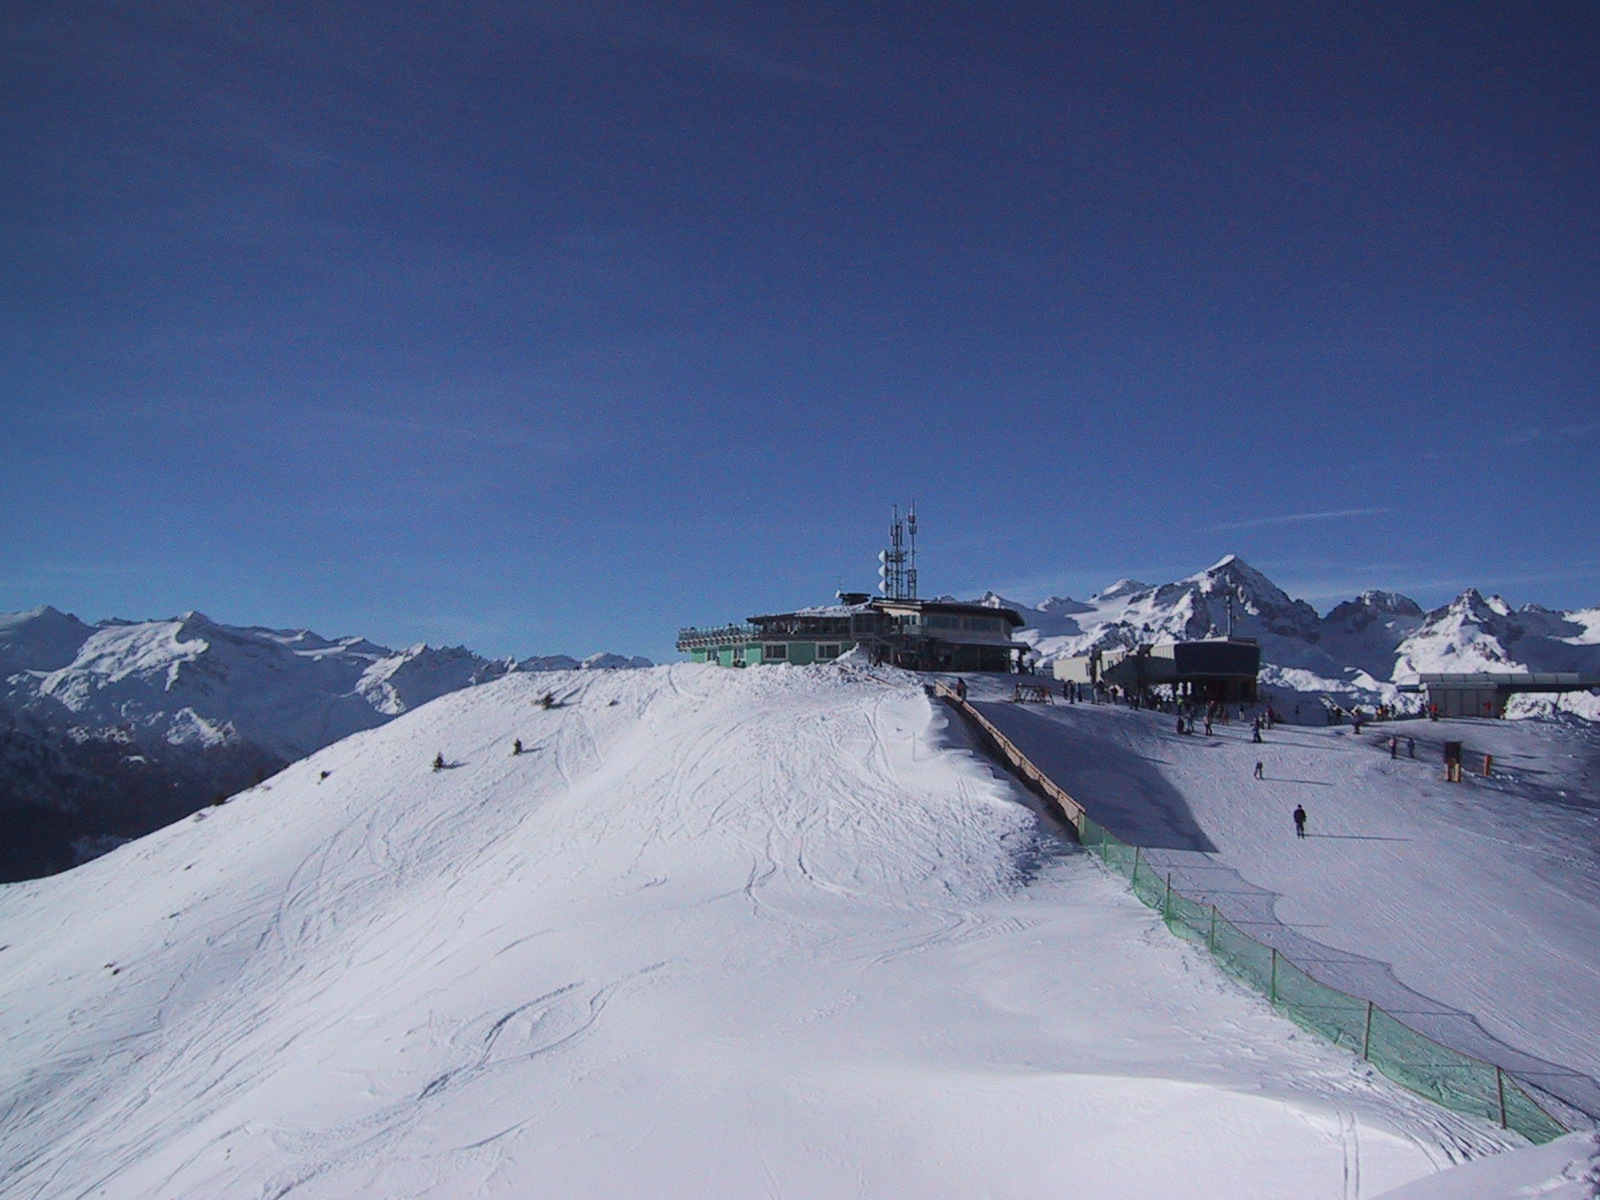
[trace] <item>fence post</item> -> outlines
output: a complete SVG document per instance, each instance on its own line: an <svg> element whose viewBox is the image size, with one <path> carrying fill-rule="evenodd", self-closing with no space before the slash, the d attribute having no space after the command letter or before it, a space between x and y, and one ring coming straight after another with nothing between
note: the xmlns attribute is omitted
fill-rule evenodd
<svg viewBox="0 0 1600 1200"><path fill-rule="evenodd" d="M1269 1000L1272 1006L1276 1007L1277 1001L1277 991L1276 986L1278 962L1278 952L1274 947L1271 951L1271 973L1269 989Z"/></svg>
<svg viewBox="0 0 1600 1200"><path fill-rule="evenodd" d="M1500 1067L1496 1066L1497 1097L1499 1112L1499 1124L1502 1129L1507 1128L1504 1081L1504 1073Z"/></svg>
<svg viewBox="0 0 1600 1200"><path fill-rule="evenodd" d="M1368 1059L1374 1002L1367 1000L1365 1024L1363 1036L1362 1053L1363 1061Z"/></svg>

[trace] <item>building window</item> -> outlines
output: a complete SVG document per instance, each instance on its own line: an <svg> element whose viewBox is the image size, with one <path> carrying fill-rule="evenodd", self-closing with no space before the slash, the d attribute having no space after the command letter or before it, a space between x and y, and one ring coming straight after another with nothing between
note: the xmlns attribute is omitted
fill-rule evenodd
<svg viewBox="0 0 1600 1200"><path fill-rule="evenodd" d="M840 644L824 643L817 646L817 653L819 660L826 660L838 658L840 654Z"/></svg>
<svg viewBox="0 0 1600 1200"><path fill-rule="evenodd" d="M764 646L763 653L764 659L771 661L787 660L788 654L788 648L786 644L768 644Z"/></svg>

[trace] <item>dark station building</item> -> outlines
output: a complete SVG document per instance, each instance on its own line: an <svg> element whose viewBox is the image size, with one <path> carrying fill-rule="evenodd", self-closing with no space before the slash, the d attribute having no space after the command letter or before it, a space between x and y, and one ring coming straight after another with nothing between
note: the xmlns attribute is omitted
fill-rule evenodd
<svg viewBox="0 0 1600 1200"><path fill-rule="evenodd" d="M1056 679L1093 686L1114 686L1137 694L1158 687L1169 688L1175 698L1222 702L1253 702L1256 698L1260 658L1260 645L1252 638L1221 638L1142 645L1130 648L1097 650L1085 656L1055 660L1052 667Z"/></svg>
<svg viewBox="0 0 1600 1200"><path fill-rule="evenodd" d="M1402 686L1399 690L1403 692L1425 691L1430 710L1437 716L1449 718L1474 717L1503 718L1508 702L1513 695L1531 693L1557 694L1600 689L1600 678L1571 673L1476 672L1472 673L1438 673L1420 674L1417 684Z"/></svg>

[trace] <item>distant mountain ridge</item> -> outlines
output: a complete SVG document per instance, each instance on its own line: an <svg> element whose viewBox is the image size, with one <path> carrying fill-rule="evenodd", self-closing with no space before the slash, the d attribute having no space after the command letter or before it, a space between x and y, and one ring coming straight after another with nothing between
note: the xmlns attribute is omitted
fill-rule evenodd
<svg viewBox="0 0 1600 1200"><path fill-rule="evenodd" d="M1018 637L1032 644L1044 663L1090 651L1167 640L1222 636L1229 631L1261 641L1264 684L1298 692L1341 693L1372 701L1395 698L1397 685L1415 682L1420 673L1492 670L1600 674L1600 607L1561 612L1530 604L1514 609L1498 595L1487 599L1470 587L1448 605L1426 612L1413 600L1396 592L1369 590L1320 614L1305 601L1294 599L1246 561L1230 554L1203 571L1173 583L1151 585L1123 579L1083 601L1057 596L1031 607L989 592L977 602L1016 608L1027 624ZM1579 694L1561 706L1600 720L1600 702Z"/></svg>
<svg viewBox="0 0 1600 1200"><path fill-rule="evenodd" d="M397 651L358 637L327 639L309 631L227 626L194 611L168 620L134 622L114 618L92 625L48 606L0 617L0 818L11 835L0 844L0 881L59 871L123 838L139 836L356 731L374 727L441 695L519 671L650 666L649 660L601 653L580 661L566 655L492 661L461 647L413 646Z"/></svg>

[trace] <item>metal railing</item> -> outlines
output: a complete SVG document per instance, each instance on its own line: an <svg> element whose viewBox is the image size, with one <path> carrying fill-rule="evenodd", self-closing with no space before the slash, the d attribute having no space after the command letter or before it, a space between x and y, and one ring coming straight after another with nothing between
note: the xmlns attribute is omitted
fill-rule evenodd
<svg viewBox="0 0 1600 1200"><path fill-rule="evenodd" d="M708 628L692 627L680 628L675 646L679 651L715 645L748 643L757 636L757 630L752 626L741 624L731 624Z"/></svg>

